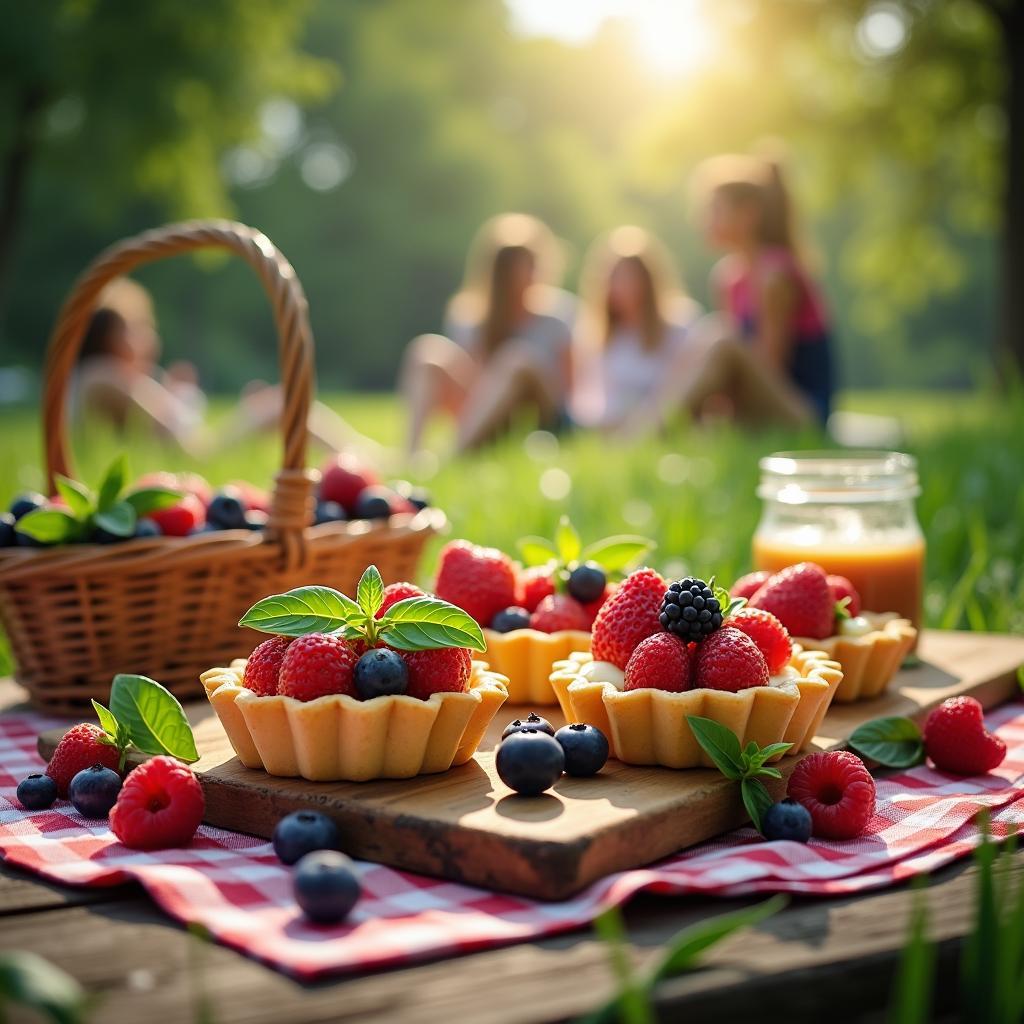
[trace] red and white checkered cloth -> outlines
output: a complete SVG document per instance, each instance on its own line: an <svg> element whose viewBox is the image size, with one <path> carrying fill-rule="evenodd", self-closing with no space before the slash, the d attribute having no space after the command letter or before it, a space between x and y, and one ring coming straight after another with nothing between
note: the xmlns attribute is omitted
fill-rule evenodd
<svg viewBox="0 0 1024 1024"><path fill-rule="evenodd" d="M14 800L17 781L40 768L35 736L54 722L33 714L0 715L0 851L10 862L62 883L109 886L135 878L173 918L202 924L217 940L302 979L400 964L420 959L467 952L573 929L589 922L607 906L622 903L638 891L734 895L778 891L814 895L846 894L883 886L935 869L969 852L980 840L973 819L980 807L988 807L996 837L1024 824L1024 704L1017 702L991 713L985 721L1008 743L1008 756L998 771L966 781L922 767L878 779L878 805L866 835L850 842L763 842L748 826L649 867L610 875L571 900L551 904L490 892L368 863L358 863L364 894L348 923L334 928L306 924L291 898L290 871L278 862L268 842L204 826L188 849L147 853L128 850L116 841L105 823L83 819L63 800L47 811L25 812Z"/></svg>

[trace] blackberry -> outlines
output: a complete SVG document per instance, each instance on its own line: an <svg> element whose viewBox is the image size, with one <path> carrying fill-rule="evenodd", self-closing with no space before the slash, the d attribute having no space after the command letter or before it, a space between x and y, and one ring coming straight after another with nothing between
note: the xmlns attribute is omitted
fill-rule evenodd
<svg viewBox="0 0 1024 1024"><path fill-rule="evenodd" d="M686 642L698 642L722 627L723 617L720 603L707 583L699 579L689 577L671 583L663 599L659 619L662 627Z"/></svg>

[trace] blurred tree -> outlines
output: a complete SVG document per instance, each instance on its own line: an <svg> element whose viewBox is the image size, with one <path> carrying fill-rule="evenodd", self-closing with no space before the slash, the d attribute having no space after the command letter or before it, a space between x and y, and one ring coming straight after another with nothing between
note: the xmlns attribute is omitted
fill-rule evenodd
<svg viewBox="0 0 1024 1024"><path fill-rule="evenodd" d="M258 115L267 96L281 94L307 99L323 95L335 79L333 65L312 59L295 49L309 5L306 0L205 0L200 4L183 4L173 0L47 0L41 3L11 5L5 12L0 41L0 65L5 69L0 90L0 319L18 229L33 169L46 164L63 168L67 188L83 194L102 212L123 211L126 198L155 200L173 215L221 215L231 210L219 170L224 148L258 132Z"/></svg>

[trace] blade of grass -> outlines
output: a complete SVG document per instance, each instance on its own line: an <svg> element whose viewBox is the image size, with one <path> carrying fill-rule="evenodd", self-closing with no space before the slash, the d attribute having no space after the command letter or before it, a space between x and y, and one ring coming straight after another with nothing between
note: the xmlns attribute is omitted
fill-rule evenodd
<svg viewBox="0 0 1024 1024"><path fill-rule="evenodd" d="M928 912L924 894L924 883L920 876L914 882L915 891L908 936L903 949L887 1020L889 1024L926 1024L931 1018L931 1007L935 968L935 947L927 935Z"/></svg>

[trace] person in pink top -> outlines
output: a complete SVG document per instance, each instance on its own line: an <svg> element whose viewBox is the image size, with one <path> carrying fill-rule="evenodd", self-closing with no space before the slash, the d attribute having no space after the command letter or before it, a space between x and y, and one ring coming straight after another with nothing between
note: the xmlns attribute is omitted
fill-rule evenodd
<svg viewBox="0 0 1024 1024"><path fill-rule="evenodd" d="M634 434L655 427L682 408L697 417L707 410L724 411L745 423L824 424L831 410L833 379L830 331L824 302L802 259L793 228L790 199L778 163L753 156L721 156L704 163L696 174L705 212L705 232L709 242L727 253L712 271L712 284L720 314L703 319L693 331L694 345L689 358L679 361L665 378L657 398L637 414L631 425Z"/></svg>

